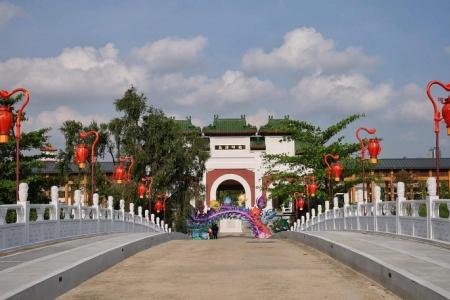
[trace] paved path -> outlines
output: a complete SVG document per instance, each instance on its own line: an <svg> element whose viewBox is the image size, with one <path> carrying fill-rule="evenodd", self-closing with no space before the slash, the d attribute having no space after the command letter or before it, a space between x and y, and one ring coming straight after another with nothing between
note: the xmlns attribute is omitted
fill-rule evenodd
<svg viewBox="0 0 450 300"><path fill-rule="evenodd" d="M352 232L338 232L325 231L321 232L308 232L308 234L321 237L351 248L375 259L385 264L392 266L401 271L409 273L415 281L420 281L428 284L434 289L442 289L445 295L450 295L450 245L437 246L438 244L427 243L409 239L401 239L389 235Z"/></svg>
<svg viewBox="0 0 450 300"><path fill-rule="evenodd" d="M393 294L374 282L327 256L311 248L298 243L284 240L259 240L241 237L227 237L216 240L206 241L179 240L166 243L141 252L125 260L104 272L99 274L60 297L60 299L303 299L397 299Z"/></svg>

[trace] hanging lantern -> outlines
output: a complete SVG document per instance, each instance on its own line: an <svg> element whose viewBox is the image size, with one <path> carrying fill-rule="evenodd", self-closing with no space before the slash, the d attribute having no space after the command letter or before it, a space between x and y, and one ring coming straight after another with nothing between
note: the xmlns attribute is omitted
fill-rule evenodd
<svg viewBox="0 0 450 300"><path fill-rule="evenodd" d="M450 96L446 98L443 103L444 105L442 108L442 115L447 127L447 135L450 135Z"/></svg>
<svg viewBox="0 0 450 300"><path fill-rule="evenodd" d="M315 197L315 195L317 191L318 187L316 183L314 182L310 183L312 184L307 185L308 194L312 197Z"/></svg>
<svg viewBox="0 0 450 300"><path fill-rule="evenodd" d="M343 168L341 163L339 162L335 163L333 163L331 167L331 172L333 176L335 181L338 182L340 181L340 178L342 174Z"/></svg>
<svg viewBox="0 0 450 300"><path fill-rule="evenodd" d="M138 195L140 199L143 199L145 195L146 191L146 188L145 183L141 183L143 182L139 183L138 188Z"/></svg>
<svg viewBox="0 0 450 300"><path fill-rule="evenodd" d="M368 149L370 157L370 163L375 164L377 163L377 157L381 151L381 147L377 138L373 138L375 139L370 139L368 143Z"/></svg>
<svg viewBox="0 0 450 300"><path fill-rule="evenodd" d="M115 167L115 172L114 170L113 179L117 182L115 183L121 184L125 178L126 177L125 168L121 165L119 165Z"/></svg>
<svg viewBox="0 0 450 300"><path fill-rule="evenodd" d="M78 162L79 168L84 169L86 166L86 162L89 155L89 150L86 144L80 144L76 146L75 155L75 160L77 164Z"/></svg>
<svg viewBox="0 0 450 300"><path fill-rule="evenodd" d="M159 212L164 209L162 201L159 199L158 199L155 204L155 209L157 213L161 213Z"/></svg>
<svg viewBox="0 0 450 300"><path fill-rule="evenodd" d="M303 198L297 198L296 201L296 206L298 210L303 210L305 202Z"/></svg>
<svg viewBox="0 0 450 300"><path fill-rule="evenodd" d="M12 107L5 105L0 105L0 144L8 143L9 139L9 133L10 133L13 122L13 118Z"/></svg>

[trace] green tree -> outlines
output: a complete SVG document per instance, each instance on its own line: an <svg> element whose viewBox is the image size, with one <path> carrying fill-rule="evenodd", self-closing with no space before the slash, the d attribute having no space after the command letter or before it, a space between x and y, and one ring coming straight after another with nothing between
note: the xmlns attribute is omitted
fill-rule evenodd
<svg viewBox="0 0 450 300"><path fill-rule="evenodd" d="M299 145L299 154L294 156L283 155L265 155L265 162L269 169L268 175L270 175L274 183L270 191L273 198L277 198L283 202L289 200L294 192L305 191L303 180L303 174L308 171L313 173L319 185L319 191L311 203L313 206L324 201L327 197L328 191L328 178L324 161L324 154L338 154L344 167L343 177L349 176L358 173L360 162L353 156L360 148L359 143L348 143L344 142L344 137L341 133L346 127L361 117L363 115L352 115L325 129L322 129L307 122L286 119L282 125L286 131L290 133L285 139L295 141ZM334 192L343 191L356 182L341 182L338 184L333 183Z"/></svg>

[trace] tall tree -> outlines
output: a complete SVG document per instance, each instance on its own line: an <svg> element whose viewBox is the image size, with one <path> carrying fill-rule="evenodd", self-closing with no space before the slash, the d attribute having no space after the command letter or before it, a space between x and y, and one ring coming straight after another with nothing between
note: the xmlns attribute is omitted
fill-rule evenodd
<svg viewBox="0 0 450 300"><path fill-rule="evenodd" d="M348 176L356 173L359 168L359 161L352 156L360 149L359 143L348 143L344 142L344 137L341 132L349 125L361 117L361 115L352 115L325 129L306 122L286 119L282 125L286 131L290 133L285 139L295 141L300 145L300 152L297 156L279 155L265 155L265 162L269 169L268 173L271 177L274 183L270 191L273 198L277 198L284 202L292 196L294 192L305 191L303 183L303 177L308 171L313 173L319 183L320 188L316 198L318 199L317 203L322 202L327 198L327 187L328 177L324 160L324 154L338 154L344 166L344 176ZM346 183L340 183L334 187L335 191L344 190Z"/></svg>

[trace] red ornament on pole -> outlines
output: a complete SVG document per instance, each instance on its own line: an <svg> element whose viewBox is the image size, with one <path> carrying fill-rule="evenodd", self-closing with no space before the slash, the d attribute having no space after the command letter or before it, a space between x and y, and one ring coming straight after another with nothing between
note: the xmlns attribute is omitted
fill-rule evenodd
<svg viewBox="0 0 450 300"><path fill-rule="evenodd" d="M86 166L86 162L89 154L89 150L86 144L80 144L76 146L75 153L75 160L77 164L78 162L79 168L84 169Z"/></svg>
<svg viewBox="0 0 450 300"><path fill-rule="evenodd" d="M308 185L307 186L308 193L311 197L315 197L315 195L317 191L318 187L316 183L314 182L313 182Z"/></svg>
<svg viewBox="0 0 450 300"><path fill-rule="evenodd" d="M138 195L140 199L143 199L145 195L146 191L146 188L145 183L141 182L140 184L139 182L138 189Z"/></svg>
<svg viewBox="0 0 450 300"><path fill-rule="evenodd" d="M155 209L157 213L161 213L159 212L164 209L162 201L159 199L158 199L155 204Z"/></svg>
<svg viewBox="0 0 450 300"><path fill-rule="evenodd" d="M342 174L343 170L342 164L339 162L335 163L333 163L331 167L331 171L335 181L338 182L340 181L340 178Z"/></svg>
<svg viewBox="0 0 450 300"><path fill-rule="evenodd" d="M303 210L305 202L303 198L300 198L296 199L296 205L297 209L302 210Z"/></svg>
<svg viewBox="0 0 450 300"><path fill-rule="evenodd" d="M12 107L5 105L0 105L0 144L3 144L8 143L9 139L9 135L13 124L13 118Z"/></svg>
<svg viewBox="0 0 450 300"><path fill-rule="evenodd" d="M378 139L376 138L372 138L374 139L369 139L367 148L370 156L370 163L375 164L377 163L377 157L380 153L381 151L381 147Z"/></svg>
<svg viewBox="0 0 450 300"><path fill-rule="evenodd" d="M124 166L120 165L119 165L115 167L115 172L114 170L113 179L117 182L115 183L121 184L126 176L126 174Z"/></svg>
<svg viewBox="0 0 450 300"><path fill-rule="evenodd" d="M444 104L442 108L442 115L444 120L446 124L447 130L447 135L450 135L450 96L443 100L442 98L441 102Z"/></svg>

